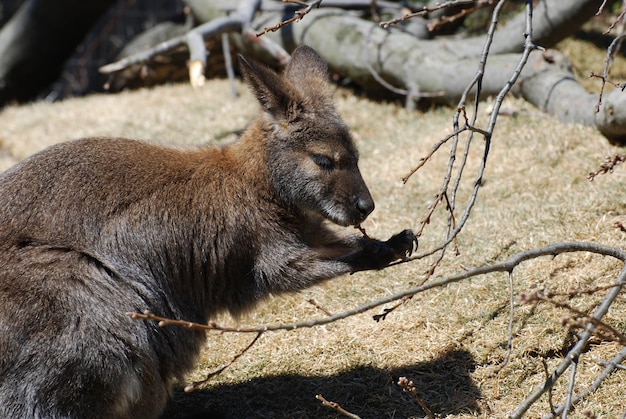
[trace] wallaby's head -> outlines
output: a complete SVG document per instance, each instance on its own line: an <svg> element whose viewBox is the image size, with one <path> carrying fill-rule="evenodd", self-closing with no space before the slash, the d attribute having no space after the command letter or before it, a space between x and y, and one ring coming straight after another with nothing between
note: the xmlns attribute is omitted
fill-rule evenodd
<svg viewBox="0 0 626 419"><path fill-rule="evenodd" d="M356 225L363 221L374 209L374 202L358 168L358 153L347 127L336 112L327 79L327 65L311 47L301 46L295 50L289 63L283 74L279 75L266 67L241 57L241 70L264 110L261 122L267 147L269 172L273 188L284 203L306 215L320 216L342 226Z"/></svg>

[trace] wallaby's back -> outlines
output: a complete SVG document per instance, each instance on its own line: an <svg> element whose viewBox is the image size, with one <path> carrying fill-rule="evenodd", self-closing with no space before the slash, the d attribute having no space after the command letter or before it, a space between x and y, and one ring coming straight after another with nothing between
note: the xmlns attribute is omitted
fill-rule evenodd
<svg viewBox="0 0 626 419"><path fill-rule="evenodd" d="M220 149L182 152L135 141L112 139L95 139L72 142L52 148L26 160L0 177L0 196L5 197L0 205L0 289L0 417L10 417L157 417L165 405L172 380L191 367L204 337L202 333L173 328L155 331L156 327L131 320L123 313L148 309L168 316L206 321L209 315L225 308L237 311L254 298L254 286L238 290L236 295L228 295L226 282L212 281L227 271L234 276L246 277L239 267L251 265L245 246L254 246L246 240L235 260L228 259L235 245L218 242L245 240L245 225L255 224L255 211L241 211L251 207L232 179L242 179ZM179 283L166 278L187 280Z"/></svg>
<svg viewBox="0 0 626 419"><path fill-rule="evenodd" d="M385 242L339 233L327 227L327 220L343 226L360 224L375 206L358 169L358 155L348 131L334 109L325 79L326 67L312 48L297 48L283 76L260 65L242 60L242 69L264 111L235 144L227 147L186 150L163 147L133 140L97 138L64 143L34 155L0 176L0 417L93 418L159 417L166 403L172 383L191 368L206 336L200 332L132 320L124 313L148 310L166 317L205 322L218 312L242 313L269 294L296 291L344 273L383 267L411 252L416 238L408 229Z"/></svg>

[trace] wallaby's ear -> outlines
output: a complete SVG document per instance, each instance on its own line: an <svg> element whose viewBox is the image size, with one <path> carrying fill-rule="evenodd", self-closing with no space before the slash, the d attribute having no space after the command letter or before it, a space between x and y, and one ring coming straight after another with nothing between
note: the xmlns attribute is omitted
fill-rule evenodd
<svg viewBox="0 0 626 419"><path fill-rule="evenodd" d="M295 83L301 82L308 77L315 77L325 81L328 79L328 67L326 63L314 49L306 45L302 45L295 49L291 55L291 59L285 70L286 77Z"/></svg>
<svg viewBox="0 0 626 419"><path fill-rule="evenodd" d="M276 120L286 122L290 122L296 119L301 108L302 97L300 93L290 82L267 67L263 65L248 59L239 54L240 68L247 83L249 84L262 107L268 113Z"/></svg>

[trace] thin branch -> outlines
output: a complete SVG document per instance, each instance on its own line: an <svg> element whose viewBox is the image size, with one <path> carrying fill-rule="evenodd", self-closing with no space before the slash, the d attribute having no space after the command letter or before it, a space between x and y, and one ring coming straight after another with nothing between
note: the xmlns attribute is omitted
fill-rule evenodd
<svg viewBox="0 0 626 419"><path fill-rule="evenodd" d="M604 380L610 376L616 369L620 368L621 363L626 359L626 346L617 353L612 360L606 363L605 368L596 378L590 386L572 398L572 405L574 405L586 397L598 390ZM560 405L550 414L546 415L541 419L550 419L555 417L563 411L566 405Z"/></svg>
<svg viewBox="0 0 626 419"><path fill-rule="evenodd" d="M427 406L422 399L418 396L416 387L413 382L409 380L405 377L400 377L397 384L401 387L404 393L410 394L413 398L419 405L426 415L427 415L429 419L434 419L435 417L431 410Z"/></svg>
<svg viewBox="0 0 626 419"><path fill-rule="evenodd" d="M604 10L604 6L605 7L608 0L603 0L600 6L599 7L598 11L596 12L596 16L598 16L602 14Z"/></svg>
<svg viewBox="0 0 626 419"><path fill-rule="evenodd" d="M409 173L402 178L402 183L406 184L411 176L416 172L430 160L434 154L438 151L440 147L446 143L455 136L462 132L467 128L464 127L457 130L448 135L433 145L431 151L425 156L421 158L417 166L412 169Z"/></svg>
<svg viewBox="0 0 626 419"><path fill-rule="evenodd" d="M557 415L557 411L555 408L553 401L553 389L551 386L548 390L548 402L550 407L550 411L554 417ZM548 366L546 360L542 358L541 360L545 375L545 380L549 380L550 374Z"/></svg>
<svg viewBox="0 0 626 419"><path fill-rule="evenodd" d="M586 288L579 289L579 288L568 291L558 292L547 290L543 292L546 298L553 298L557 296L564 296L568 298L572 298L577 297L584 295L591 295L596 293L600 291L604 291L608 290L617 286L623 286L620 284L610 284L606 285L599 285L594 287Z"/></svg>
<svg viewBox="0 0 626 419"><path fill-rule="evenodd" d="M601 360L596 362L602 366L606 367L610 365L614 368L626 371L626 365L619 363L612 365L612 361L603 361Z"/></svg>
<svg viewBox="0 0 626 419"><path fill-rule="evenodd" d="M578 356L574 356L572 359L572 367L571 367L569 380L566 395L566 401L562 413L562 419L567 419L567 414L571 409L573 405L572 403L572 399L574 391L576 375L578 366Z"/></svg>
<svg viewBox="0 0 626 419"><path fill-rule="evenodd" d="M284 26L301 20L305 16L309 13L315 8L319 8L322 0L314 0L307 4L307 3L297 0L283 0L284 3L290 3L298 5L305 8L304 9L295 11L294 16L290 18L280 22L275 25L271 27L266 27L260 32L256 33L256 36L259 37L270 32L274 32L279 30Z"/></svg>
<svg viewBox="0 0 626 419"><path fill-rule="evenodd" d="M505 356L498 369L499 371L506 366L510 360L510 356L512 352L513 344L513 331L514 309L514 301L515 297L514 290L513 271L511 271L508 276L509 282L509 316L508 331L507 350Z"/></svg>
<svg viewBox="0 0 626 419"><path fill-rule="evenodd" d="M479 8L493 4L493 0L453 0L442 3L438 3L434 6L430 7L428 6L424 6L418 11L407 13L400 17L389 21L382 22L379 24L382 28L386 29L391 26L419 16L424 16L435 11L459 5L470 5L474 6L471 10L465 13L466 14L470 13ZM451 21L457 17L452 16L447 18Z"/></svg>
<svg viewBox="0 0 626 419"><path fill-rule="evenodd" d="M206 324L195 323L182 320L169 319L155 315L147 311L142 314L131 312L125 314L133 319L158 321L160 327L171 325L180 326L196 330L217 330L225 332L248 333L255 333L282 330L291 330L314 327L331 323L363 313L383 305L436 288L465 280L474 277L491 273L502 272L510 272L521 263L543 256L555 256L563 253L580 252L588 252L612 257L626 263L626 252L618 248L587 242L562 242L518 253L505 261L497 264L483 266L467 270L458 274L445 277L371 301L360 306L325 317L290 323L269 324L252 327L226 327L213 322Z"/></svg>
<svg viewBox="0 0 626 419"><path fill-rule="evenodd" d="M494 2L494 0L488 0L486 1L476 1L473 7L465 8L461 8L459 12L451 15L445 15L437 19L435 19L427 24L427 29L432 32L438 28L447 24L452 23L469 15L482 8L492 5Z"/></svg>
<svg viewBox="0 0 626 419"><path fill-rule="evenodd" d="M619 23L623 21L624 17L626 14L626 3L623 3L621 12L620 13L614 20L611 24L603 33L603 35L606 35L610 33ZM602 10L605 4L603 3L600 8L596 15L602 14Z"/></svg>
<svg viewBox="0 0 626 419"><path fill-rule="evenodd" d="M312 298L306 301L317 309L327 315L330 316L333 314L328 310L320 305L317 301Z"/></svg>
<svg viewBox="0 0 626 419"><path fill-rule="evenodd" d="M323 406L328 407L349 418L354 419L360 419L360 417L359 416L348 411L341 407L338 403L326 400L321 394L319 394L314 397L321 402Z"/></svg>
<svg viewBox="0 0 626 419"><path fill-rule="evenodd" d="M184 392L190 392L196 389L200 386L205 384L209 381L214 377L220 374L228 368L255 345L263 333L259 332L251 342L231 359L228 363L216 370L207 374L205 378L202 380L194 382L184 388Z"/></svg>
<svg viewBox="0 0 626 419"><path fill-rule="evenodd" d="M528 294L521 294L521 300L525 303L535 303L539 301L546 302L558 308L564 309L574 314L577 318L566 317L562 319L562 324L571 328L585 328L587 324L592 323L595 327L595 333L604 340L615 341L626 346L626 335L622 333L618 330L602 321L589 316L585 313L577 309L566 303L557 301L547 295L542 291L535 291ZM615 287L620 287L624 284L618 283L608 287L598 287L598 290L608 289Z"/></svg>
<svg viewBox="0 0 626 419"><path fill-rule="evenodd" d="M626 161L626 154L614 154L614 155L606 157L603 163L601 163L599 169L593 172L590 172L587 177L592 182L596 176L600 174L612 173L615 167L620 164Z"/></svg>
<svg viewBox="0 0 626 419"><path fill-rule="evenodd" d="M589 75L592 77L600 78L602 83L598 99L595 108L596 113L600 112L600 109L605 88L607 83L611 84L622 91L626 89L626 83L616 83L609 80L609 71L611 63L613 62L618 45L621 45L621 41L626 37L625 33L614 38L607 50L604 61L604 67L601 75L599 75L593 72Z"/></svg>
<svg viewBox="0 0 626 419"><path fill-rule="evenodd" d="M469 127L475 125L478 109L478 102L487 59L498 21L499 14L506 0L500 0L494 9L492 16L492 20L490 25L477 71L473 79L467 86L462 94L457 107L457 111L453 118L453 134L447 137L444 142L451 138L453 139L451 146L448 168L439 191L440 195L447 190L452 176L452 170L456 157L456 151L459 139L459 134L469 129L469 134L466 147L468 151L473 132ZM419 256L424 257L434 253L446 247L460 231L464 225L464 221L451 231L446 232L447 238L440 246ZM465 113L465 104L470 93L476 87L474 106L474 116L469 124ZM458 186L468 152L466 150L465 156L461 163L454 189ZM479 170L479 180L482 176L482 173L488 152L488 146L486 147L481 170ZM405 183L411 175L417 171L421 166L419 164L411 173L403 178ZM465 212L469 217L469 210L473 205L473 200L471 197ZM460 128L459 119L462 114L465 118L466 123ZM480 182L477 181L472 196L475 198ZM455 207L454 199L452 199L451 209ZM490 140L486 137L486 146ZM427 217L428 220L432 212ZM425 163L424 159L421 160Z"/></svg>
<svg viewBox="0 0 626 419"><path fill-rule="evenodd" d="M373 315L372 317L374 321L379 322L385 320L387 316L412 298L414 296L405 296L397 301L394 305L390 307L384 308L383 312L380 314Z"/></svg>

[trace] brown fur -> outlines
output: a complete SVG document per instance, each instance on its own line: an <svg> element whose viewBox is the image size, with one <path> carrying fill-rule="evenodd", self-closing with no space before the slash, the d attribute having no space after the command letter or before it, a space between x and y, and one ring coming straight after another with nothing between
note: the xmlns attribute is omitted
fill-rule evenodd
<svg viewBox="0 0 626 419"><path fill-rule="evenodd" d="M312 48L300 47L283 75L242 59L242 69L264 111L233 146L184 151L123 139L84 139L55 146L29 158L0 176L0 417L98 418L158 417L166 403L171 383L192 368L205 334L180 328L158 328L155 324L130 320L124 312L149 310L166 317L205 322L219 312L241 313L271 293L292 292L347 272L381 268L413 251L414 236L408 229L384 243L355 236L341 236L326 226L326 219L343 226L360 224L375 207L357 166L358 155L348 131L334 109L326 82L326 66Z"/></svg>

